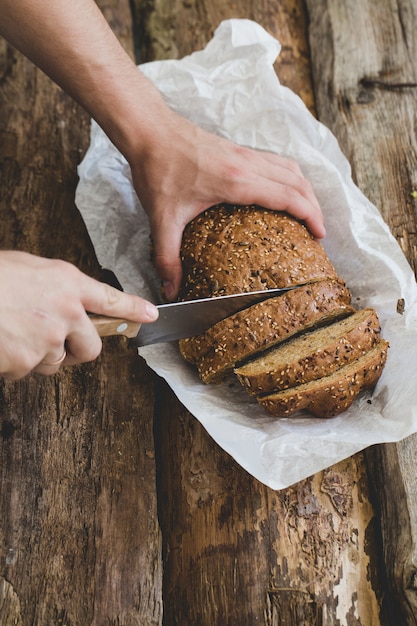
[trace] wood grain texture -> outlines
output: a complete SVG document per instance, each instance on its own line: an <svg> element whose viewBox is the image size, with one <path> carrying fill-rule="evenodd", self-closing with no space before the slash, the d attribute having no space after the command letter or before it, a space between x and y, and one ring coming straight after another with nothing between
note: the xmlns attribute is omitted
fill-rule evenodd
<svg viewBox="0 0 417 626"><path fill-rule="evenodd" d="M48 379L33 375L19 382L0 381L0 623L6 626L20 624L83 626L90 625L159 625L162 619L161 576L161 543L156 511L155 468L152 425L153 409L153 375L134 351L128 351L123 339L107 338L102 356L92 364L67 369ZM32 64L0 40L0 245L69 260L91 275L104 278L83 223L74 203L76 168L89 142L89 121L86 115ZM102 8L127 49L132 49L129 2L108 0Z"/></svg>
<svg viewBox="0 0 417 626"><path fill-rule="evenodd" d="M247 626L259 623L267 625L304 624L311 626L338 624L380 624L377 575L374 563L377 547L374 543L373 509L366 495L367 488L362 455L357 455L285 490L275 491L266 487L245 472L208 437L201 425L164 390L158 396L156 440L161 443L157 448L158 472L159 515L163 537L164 561L164 624L229 624Z"/></svg>
<svg viewBox="0 0 417 626"><path fill-rule="evenodd" d="M307 1L310 17L310 40L318 115L334 132L350 161L357 184L368 198L378 207L415 272L417 268L417 201L413 194L417 187L417 144L415 131L417 124L417 42L415 34L417 27L417 1L374 0L341 3L336 0ZM417 483L417 438L415 434L401 443L371 448L366 454L380 507L383 548L389 590L385 607L393 624L417 624L417 507L416 503ZM327 55L322 54L323 41L327 43Z"/></svg>
<svg viewBox="0 0 417 626"><path fill-rule="evenodd" d="M416 485L416 446L415 437L410 437L399 443L376 446L367 451L366 458L369 464L369 469L375 488L376 498L379 503L378 514L381 521L383 543L381 569L385 567L387 586L387 596L384 602L384 611L388 616L389 624L403 624L407 626L416 624L417 608L417 559L416 536L417 521L416 500L417 496Z"/></svg>

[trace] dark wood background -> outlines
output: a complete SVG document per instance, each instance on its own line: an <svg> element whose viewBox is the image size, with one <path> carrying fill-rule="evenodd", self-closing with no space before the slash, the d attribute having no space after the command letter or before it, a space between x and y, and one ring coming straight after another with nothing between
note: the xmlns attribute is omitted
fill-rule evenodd
<svg viewBox="0 0 417 626"><path fill-rule="evenodd" d="M0 625L225 626L288 626L397 626L417 623L415 437L396 444L372 448L282 491L272 491L251 477L212 441L198 422L182 406L171 391L121 339L110 338L97 362L65 370L48 380L35 375L18 382L0 382ZM365 0L342 3L337 0L225 1L155 2L151 0L99 0L98 4L126 49L140 61L180 57L204 46L221 20L234 16L255 19L284 46L276 67L281 81L299 94L310 109L333 130L350 161L357 184L380 209L412 266L416 267L416 201L410 193L417 188L416 147L416 1ZM68 259L93 276L107 278L99 264L74 201L77 167L88 145L89 119L76 105L28 61L0 39L0 246Z"/></svg>

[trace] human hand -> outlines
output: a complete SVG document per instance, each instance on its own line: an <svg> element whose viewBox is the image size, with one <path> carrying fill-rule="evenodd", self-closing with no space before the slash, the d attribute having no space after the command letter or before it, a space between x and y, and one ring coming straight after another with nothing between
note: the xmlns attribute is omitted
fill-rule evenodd
<svg viewBox="0 0 417 626"><path fill-rule="evenodd" d="M62 363L66 365L90 361L96 358L101 351L101 339L86 312L123 318L142 323L154 321L159 316L155 306L139 297L126 294L108 285L95 280L82 273L72 264L58 260L52 260L17 251L0 251L0 289L2 296L0 303L0 376L10 379L20 379L33 370L41 374L48 375L56 373Z"/></svg>
<svg viewBox="0 0 417 626"><path fill-rule="evenodd" d="M220 137L208 133L176 115L170 120L165 119L162 125L163 137L154 136L142 150L140 158L131 158L130 162L135 189L149 217L154 247L154 263L162 280L166 297L171 300L177 295L180 287L182 271L179 255L183 229L194 217L211 206L224 202L235 204L257 204L267 209L285 211L304 222L315 237L322 238L325 234L323 215L310 183L303 175L299 166L295 161L271 153L256 151L236 145Z"/></svg>

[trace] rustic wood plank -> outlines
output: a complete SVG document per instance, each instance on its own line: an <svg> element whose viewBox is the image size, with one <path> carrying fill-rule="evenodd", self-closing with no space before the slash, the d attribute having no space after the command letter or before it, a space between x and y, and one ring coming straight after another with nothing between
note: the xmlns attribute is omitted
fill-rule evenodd
<svg viewBox="0 0 417 626"><path fill-rule="evenodd" d="M370 473L375 486L376 498L379 504L379 515L381 523L383 547L381 569L385 566L388 595L384 602L384 611L388 614L390 624L415 625L417 613L417 559L415 538L417 526L416 509L417 494L416 465L416 437L409 437L399 443L376 446L367 452L366 457L370 467Z"/></svg>
<svg viewBox="0 0 417 626"><path fill-rule="evenodd" d="M385 0L355 1L343 4L335 0L307 1L310 17L310 37L318 117L333 130L350 161L358 186L380 210L402 248L412 268L417 270L417 199L411 193L417 189L417 148L415 132L417 121L417 51L416 46L417 4L415 0L401 0L395 3ZM417 619L417 500L417 472L415 462L417 455L417 437L413 436L400 443L374 447L366 453L380 506L384 557L391 594L386 605L392 623L415 624ZM325 40L326 54L321 53Z"/></svg>
<svg viewBox="0 0 417 626"><path fill-rule="evenodd" d="M0 381L0 624L64 624L75 626L91 624L160 625L162 618L162 596L161 543L156 511L155 468L152 425L154 376L134 351L128 351L123 340L107 339L102 356L94 363L68 369L47 380L34 375L17 382ZM89 121L86 115L32 64L0 40L0 245L66 259L95 277L104 277L75 204L76 168L88 144ZM128 50L132 51L129 1L109 0L101 3L104 13Z"/></svg>
<svg viewBox="0 0 417 626"><path fill-rule="evenodd" d="M394 6L390 0L361 2L357 0L343 7L335 0L308 3L311 21L310 34L318 115L321 121L332 129L351 164L357 184L380 210L415 271L417 266L417 199L410 194L417 189L416 157L417 149L415 135L417 79L417 59L415 47L416 7L415 0L403 0ZM322 53L323 40L327 42L326 54Z"/></svg>
<svg viewBox="0 0 417 626"><path fill-rule="evenodd" d="M204 625L238 624L244 626L298 624L329 626L333 624L383 624L379 617L378 574L375 570L374 520L372 507L368 499L363 457L358 455L285 490L272 491L247 474L209 438L199 423L164 390L157 413L159 511L164 551L164 624L196 623Z"/></svg>
<svg viewBox="0 0 417 626"><path fill-rule="evenodd" d="M164 623L214 625L227 623L241 626L294 624L323 625L384 624L380 611L379 578L375 563L378 559L373 510L370 502L364 460L360 454L288 489L277 492L267 488L247 474L213 442L201 426L178 402L162 382L156 413L156 450L158 462L159 515L163 537L164 561ZM306 37L306 17L303 2L295 0L253 3L242 1L230 4L220 1L169 3L136 1L141 37L141 60L180 57L204 46L222 19L233 17L247 17L257 21L282 42L283 52L277 66L281 81L297 91L314 111L314 102Z"/></svg>

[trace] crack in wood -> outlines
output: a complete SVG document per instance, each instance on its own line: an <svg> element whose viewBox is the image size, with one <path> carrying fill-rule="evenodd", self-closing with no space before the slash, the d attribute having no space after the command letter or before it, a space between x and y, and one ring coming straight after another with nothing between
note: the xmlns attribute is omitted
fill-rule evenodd
<svg viewBox="0 0 417 626"><path fill-rule="evenodd" d="M417 87L417 83L413 82L394 82L386 81L381 79L377 79L369 77L364 77L359 81L359 85L366 88L376 88L389 91L399 91L407 89L413 89Z"/></svg>

